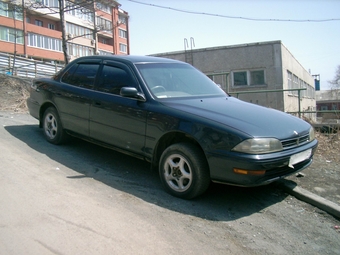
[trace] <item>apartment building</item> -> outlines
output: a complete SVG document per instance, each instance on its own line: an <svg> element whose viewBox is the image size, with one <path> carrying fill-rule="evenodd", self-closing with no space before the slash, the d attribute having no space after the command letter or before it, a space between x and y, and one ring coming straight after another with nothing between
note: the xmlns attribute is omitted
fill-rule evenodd
<svg viewBox="0 0 340 255"><path fill-rule="evenodd" d="M19 1L14 5L8 1L0 0L0 52L12 54L16 53L17 56L23 56L27 58L49 62L64 63L64 56L62 48L62 25L60 21L59 8L59 0L27 0ZM65 16L65 27L68 50L68 54L71 60L81 56L96 55L119 54L129 54L129 28L128 24L129 18L128 13L120 8L121 5L116 1L103 1L99 2L81 1L70 1L64 0L66 9Z"/></svg>

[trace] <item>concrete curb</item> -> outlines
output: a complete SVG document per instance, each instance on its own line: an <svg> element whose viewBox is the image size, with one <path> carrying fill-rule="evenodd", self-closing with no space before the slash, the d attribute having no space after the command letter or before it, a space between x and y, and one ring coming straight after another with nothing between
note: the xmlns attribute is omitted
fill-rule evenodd
<svg viewBox="0 0 340 255"><path fill-rule="evenodd" d="M335 203L328 200L315 194L300 187L298 187L296 183L292 181L283 179L284 180L279 181L279 185L283 188L283 190L301 200L319 208L320 209L338 218L340 218L340 206Z"/></svg>

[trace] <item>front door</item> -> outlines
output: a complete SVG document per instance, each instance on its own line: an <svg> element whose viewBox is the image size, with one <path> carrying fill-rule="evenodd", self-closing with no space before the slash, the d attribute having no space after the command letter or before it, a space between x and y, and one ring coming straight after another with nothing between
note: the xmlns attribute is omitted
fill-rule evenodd
<svg viewBox="0 0 340 255"><path fill-rule="evenodd" d="M145 139L146 121L146 103L132 98L128 98L120 96L120 89L123 87L134 87L138 88L137 82L131 70L126 66L122 64L113 62L105 62L98 79L97 88L90 109L90 137L102 142L112 145L121 149L129 151L135 154L143 155Z"/></svg>

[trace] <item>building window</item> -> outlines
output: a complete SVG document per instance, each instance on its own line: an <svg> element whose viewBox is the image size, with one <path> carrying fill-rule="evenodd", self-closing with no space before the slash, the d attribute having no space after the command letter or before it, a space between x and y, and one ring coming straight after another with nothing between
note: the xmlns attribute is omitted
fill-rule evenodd
<svg viewBox="0 0 340 255"><path fill-rule="evenodd" d="M89 9L82 7L73 3L69 1L67 1L67 5L66 10L67 14L74 16L85 21L93 22L93 12Z"/></svg>
<svg viewBox="0 0 340 255"><path fill-rule="evenodd" d="M41 20L37 20L36 18L35 23L35 25L42 27L43 27L43 22Z"/></svg>
<svg viewBox="0 0 340 255"><path fill-rule="evenodd" d="M0 40L21 44L23 44L23 31L19 30L17 30L10 28L0 26Z"/></svg>
<svg viewBox="0 0 340 255"><path fill-rule="evenodd" d="M112 33L112 22L108 20L104 19L100 17L97 17L96 22L97 28L102 31L109 32L107 33Z"/></svg>
<svg viewBox="0 0 340 255"><path fill-rule="evenodd" d="M20 6L15 5L2 2L0 2L0 16L3 16L11 18L15 17L15 19L19 20L23 20L22 9Z"/></svg>
<svg viewBox="0 0 340 255"><path fill-rule="evenodd" d="M57 0L42 0L40 1L43 5L53 8L58 8L59 6L59 1Z"/></svg>
<svg viewBox="0 0 340 255"><path fill-rule="evenodd" d="M122 45L120 42L119 47L120 52L125 53L127 53L127 45L123 44Z"/></svg>
<svg viewBox="0 0 340 255"><path fill-rule="evenodd" d="M112 13L112 7L111 7L108 5L98 2L96 3L96 7L100 10L110 14Z"/></svg>
<svg viewBox="0 0 340 255"><path fill-rule="evenodd" d="M62 50L62 43L60 39L53 38L41 35L33 34L34 33L29 33L28 36L28 46L36 47L45 49L57 51L61 52Z"/></svg>
<svg viewBox="0 0 340 255"><path fill-rule="evenodd" d="M300 90L300 96L302 97L315 98L315 88L307 83L291 72L287 70L287 81L288 89L301 89L305 88L307 90ZM298 96L299 93L298 90L293 90L295 91L288 91L288 94L291 95Z"/></svg>
<svg viewBox="0 0 340 255"><path fill-rule="evenodd" d="M293 89L293 78L292 80L293 74L289 71L287 71L287 80L288 84L286 85L288 85L288 89ZM287 92L290 94L292 94L292 91Z"/></svg>
<svg viewBox="0 0 340 255"><path fill-rule="evenodd" d="M256 70L250 71L246 70L248 71L237 71L232 73L232 76L233 86L248 86L265 85L265 71L263 70Z"/></svg>
<svg viewBox="0 0 340 255"><path fill-rule="evenodd" d="M234 86L239 86L248 85L247 78L247 72L245 71L241 71L243 72L233 72L233 82Z"/></svg>
<svg viewBox="0 0 340 255"><path fill-rule="evenodd" d="M75 38L75 36L79 36L84 37L88 39L93 39L93 31L87 28L70 23L67 22L66 25L66 32L69 34L73 35Z"/></svg>
<svg viewBox="0 0 340 255"><path fill-rule="evenodd" d="M122 29L119 29L119 37L124 38L126 39L127 37L127 31Z"/></svg>
<svg viewBox="0 0 340 255"><path fill-rule="evenodd" d="M258 70L256 71L250 71L250 85L264 85L265 83L265 79L264 70Z"/></svg>
<svg viewBox="0 0 340 255"><path fill-rule="evenodd" d="M122 24L126 24L127 22L126 21L126 17L121 15L119 15L119 23Z"/></svg>
<svg viewBox="0 0 340 255"><path fill-rule="evenodd" d="M111 55L114 53L105 51L102 50L100 50L98 51L99 55Z"/></svg>
<svg viewBox="0 0 340 255"><path fill-rule="evenodd" d="M93 55L94 51L95 50L91 47L89 47L81 45L70 43L68 45L68 51L69 55L71 55L77 57L84 56L88 56Z"/></svg>
<svg viewBox="0 0 340 255"><path fill-rule="evenodd" d="M50 24L49 22L48 27L50 29L55 30L55 25L54 24Z"/></svg>
<svg viewBox="0 0 340 255"><path fill-rule="evenodd" d="M301 88L299 86L299 80L297 76L295 75L293 75L293 89L297 89ZM298 91L296 90L291 92L293 93L292 94L294 95L298 95Z"/></svg>

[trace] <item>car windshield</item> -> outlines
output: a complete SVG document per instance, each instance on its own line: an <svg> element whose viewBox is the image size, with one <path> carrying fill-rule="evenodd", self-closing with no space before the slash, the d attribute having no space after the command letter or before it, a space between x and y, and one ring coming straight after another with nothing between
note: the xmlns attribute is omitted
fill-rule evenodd
<svg viewBox="0 0 340 255"><path fill-rule="evenodd" d="M155 97L160 98L188 97L199 96L225 96L226 94L221 88L205 75L190 65L182 63L143 63L136 65L149 89L151 90Z"/></svg>

